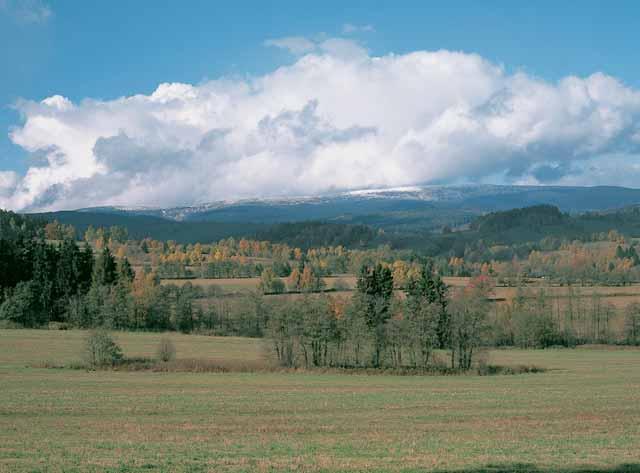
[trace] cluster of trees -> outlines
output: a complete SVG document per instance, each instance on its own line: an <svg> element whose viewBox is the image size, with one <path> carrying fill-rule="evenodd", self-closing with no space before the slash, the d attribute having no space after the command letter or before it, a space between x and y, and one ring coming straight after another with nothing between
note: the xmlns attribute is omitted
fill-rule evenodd
<svg viewBox="0 0 640 473"><path fill-rule="evenodd" d="M300 265L300 267L294 268L284 281L271 267L264 268L257 288L265 294L280 294L286 292L291 292L295 293L300 292L306 293L323 291L325 287L325 283L321 276L315 272L311 265Z"/></svg>
<svg viewBox="0 0 640 473"><path fill-rule="evenodd" d="M258 232L257 237L263 240L285 242L291 246L300 248L304 250L329 246L344 246L352 248L366 248L387 242L382 233L368 226L359 224L348 224L324 222L311 222L284 223L276 224Z"/></svg>
<svg viewBox="0 0 640 473"><path fill-rule="evenodd" d="M548 252L534 250L529 253L528 257L520 260L515 260L505 263L492 263L491 268L501 282L508 285L513 285L520 278L539 278L543 277L550 281L563 285L600 285L619 286L629 284L640 280L640 267L637 263L638 258L634 244L628 245L624 243L620 243L616 246L612 244L587 244L580 242L562 243L558 251Z"/></svg>
<svg viewBox="0 0 640 473"><path fill-rule="evenodd" d="M200 278L211 279L234 278L244 278L259 277L265 268L262 264L249 262L244 263L233 260L206 262L199 264L199 266L188 266L181 262L161 262L156 267L156 272L161 279L181 279Z"/></svg>
<svg viewBox="0 0 640 473"><path fill-rule="evenodd" d="M45 325L51 322L63 322L77 315L74 309L78 306L77 301L82 299L84 309L88 300L97 302L96 298L101 295L100 308L106 304L105 297L118 298L120 293L119 289L121 285L132 280L133 272L126 259L116 261L107 248L94 257L91 247L87 246L81 249L72 238L53 244L42 239L22 238L13 240L0 239L0 260L4 266L0 279L1 293L0 318L24 326L33 327Z"/></svg>
<svg viewBox="0 0 640 473"><path fill-rule="evenodd" d="M91 243L98 244L106 241L124 243L129 240L129 236L127 228L123 226L114 225L109 227L102 227L94 228L90 224L84 234L84 240ZM72 234L69 234L69 229L65 235L66 236L75 236L75 229ZM51 223L54 225L60 226L59 222L55 221ZM66 225L62 227L74 229L71 225ZM61 239L60 237L51 239Z"/></svg>
<svg viewBox="0 0 640 473"><path fill-rule="evenodd" d="M434 259L439 273L448 276L475 276L481 274L489 275L496 278L499 285L518 286L524 279L537 278L546 278L549 282L564 285L597 285L620 286L640 281L640 259L638 255L635 242L629 244L615 232L593 237L606 238L597 242L565 241L548 238L535 245L520 246L523 251L521 255L514 246L499 245L484 247L481 241L475 242L473 246L478 251L482 250L483 257L478 260L470 253L460 257L454 256L445 261L441 258Z"/></svg>
<svg viewBox="0 0 640 473"><path fill-rule="evenodd" d="M0 212L0 318L25 326L39 326L47 323L51 320L60 320L67 309L67 301L76 296L87 292L90 286L93 269L93 252L87 247L80 249L73 239L68 238L56 244L48 243L45 238L51 229L44 221L14 214L10 212Z"/></svg>
<svg viewBox="0 0 640 473"><path fill-rule="evenodd" d="M471 224L471 229L484 234L499 234L516 229L520 231L524 229L535 232L542 228L552 226L559 226L569 223L570 216L561 212L555 205L539 205L522 208L517 208L505 211L493 212L478 218Z"/></svg>
<svg viewBox="0 0 640 473"><path fill-rule="evenodd" d="M325 286L324 280L323 280L321 275L316 271L312 265L308 264L302 264L297 268L293 269L287 279L287 287L290 292L314 292L321 291Z"/></svg>
<svg viewBox="0 0 640 473"><path fill-rule="evenodd" d="M587 293L575 288L569 288L561 295L550 295L546 288L535 289L520 287L512 301L496 305L490 314L489 323L491 329L486 343L492 346L518 346L524 348L546 348L552 346L573 346L592 343L603 344L640 344L640 305L633 303L622 311L617 309L596 292Z"/></svg>
<svg viewBox="0 0 640 473"><path fill-rule="evenodd" d="M95 251L89 244L78 245L66 227L2 211L0 215L0 319L3 323L26 327L42 327L55 323L62 327L71 326L84 328L103 327L118 329L153 330L192 329L190 321L194 319L193 301L199 294L192 288L163 287L155 274L142 272L135 274L127 258L114 256L107 242L102 242ZM51 241L52 236L63 238Z"/></svg>
<svg viewBox="0 0 640 473"><path fill-rule="evenodd" d="M631 245L625 248L619 244L616 248L616 258L623 261L625 260L629 260L632 266L636 266L640 264L640 258L638 254L634 245Z"/></svg>
<svg viewBox="0 0 640 473"><path fill-rule="evenodd" d="M12 241L27 238L33 238L39 236L43 236L44 227L47 222L41 219L22 215L0 209L0 239L6 241Z"/></svg>
<svg viewBox="0 0 640 473"><path fill-rule="evenodd" d="M144 330L157 331L176 330L186 332L202 330L211 330L219 325L216 314L202 309L197 300L210 295L209 291L187 284L181 287L171 285L163 286L155 273L142 271L135 274L127 259L116 259L107 246L94 254L90 246L80 249L73 240L64 240L56 245L37 240L27 242L27 247L18 252L23 257L19 262L23 271L3 272L1 281L0 320L23 327L45 327L54 323L61 327L96 328L101 327L120 330ZM2 255L0 261L14 265L19 263ZM246 331L252 336L262 336L260 333ZM0 239L0 249L6 247ZM235 332L243 332L245 326Z"/></svg>
<svg viewBox="0 0 640 473"><path fill-rule="evenodd" d="M430 264L424 264L417 277L408 284L404 298L396 297L391 269L381 265L363 267L358 278L357 291L351 300L342 305L327 297L306 297L274 310L267 324L267 334L272 344L275 356L282 365L291 367L302 366L379 367L414 367L429 369L439 362L433 355L436 350L448 350L451 368L466 370L471 367L474 355L482 342L488 311L486 300L487 285L478 280L458 294L452 295Z"/></svg>
<svg viewBox="0 0 640 473"><path fill-rule="evenodd" d="M251 262L244 262L244 263L232 260L227 260L225 261L216 261L204 263L200 266L199 276L203 278L233 278L256 277L260 276L264 268L263 264Z"/></svg>
<svg viewBox="0 0 640 473"><path fill-rule="evenodd" d="M53 221L46 224L44 228L44 235L47 240L54 240L75 239L76 232L73 226L61 224L57 221Z"/></svg>

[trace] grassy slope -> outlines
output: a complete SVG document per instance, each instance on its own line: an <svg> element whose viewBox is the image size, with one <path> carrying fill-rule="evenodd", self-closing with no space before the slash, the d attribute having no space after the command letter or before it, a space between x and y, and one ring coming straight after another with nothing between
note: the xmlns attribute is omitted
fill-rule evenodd
<svg viewBox="0 0 640 473"><path fill-rule="evenodd" d="M582 464L606 468L638 461L637 446L640 442L640 350L494 351L494 362L532 363L555 369L543 374L491 377L410 377L309 374L222 374L91 372L24 368L26 362L56 358L66 360L75 359L83 338L82 332L0 331L0 471L263 471L284 470L325 471L421 471L425 469L475 470L490 464L505 465L510 472L516 463L535 464L547 472ZM255 341L174 335L180 356L256 358L260 350ZM152 355L158 334L121 334L117 335L129 355Z"/></svg>

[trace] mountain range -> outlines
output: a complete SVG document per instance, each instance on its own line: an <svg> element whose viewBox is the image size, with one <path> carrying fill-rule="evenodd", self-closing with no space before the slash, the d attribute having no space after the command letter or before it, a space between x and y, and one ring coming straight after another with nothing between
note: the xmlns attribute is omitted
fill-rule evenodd
<svg viewBox="0 0 640 473"><path fill-rule="evenodd" d="M487 185L466 185L462 186L418 186L383 189L367 189L319 196L222 201L174 208L160 208L112 206L40 214L48 219L73 224L80 232L89 227L119 225L127 227L132 237L141 238L147 236L160 239L173 239L180 242L209 241L230 236L255 236L277 224L314 221L337 224L360 225L383 231L388 235L417 236L440 231L444 228L464 228L478 217L491 212L540 205L552 205L569 214L578 214L592 211L601 212L640 204L640 189L607 186L584 187Z"/></svg>

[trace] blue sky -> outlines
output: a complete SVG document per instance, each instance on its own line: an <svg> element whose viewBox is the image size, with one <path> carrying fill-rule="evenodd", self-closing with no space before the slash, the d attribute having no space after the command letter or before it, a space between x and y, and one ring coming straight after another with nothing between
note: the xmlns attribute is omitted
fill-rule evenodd
<svg viewBox="0 0 640 473"><path fill-rule="evenodd" d="M0 0L0 61L3 65L0 77L0 170L24 173L34 160L25 149L12 143L8 135L10 127L24 124L14 104L21 99L36 101L58 94L77 104L86 98L110 100L118 97L152 93L160 84L177 82L197 85L222 77L247 78L268 74L279 66L293 63L299 59L285 50L265 46L265 40L286 37L303 37L318 41L327 38L345 38L367 49L369 56L401 55L416 51L436 51L442 49L475 54L513 74L519 71L552 84L567 76L586 77L600 71L634 90L640 88L640 63L637 59L640 42L637 27L640 16L640 3L605 1L557 2L470 1L466 2L288 2L212 2L122 1L100 2L30 0Z"/></svg>

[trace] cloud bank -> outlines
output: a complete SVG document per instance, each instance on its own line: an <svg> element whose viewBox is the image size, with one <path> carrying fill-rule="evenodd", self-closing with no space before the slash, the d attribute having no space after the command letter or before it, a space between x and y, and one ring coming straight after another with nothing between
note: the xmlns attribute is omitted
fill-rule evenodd
<svg viewBox="0 0 640 473"><path fill-rule="evenodd" d="M177 206L224 199L266 196L307 195L348 189L433 183L485 182L638 185L640 174L640 92L600 72L585 78L567 77L554 84L519 72L511 73L477 55L446 51L421 51L401 55L371 56L359 44L339 38L306 43L288 38L274 44L306 55L266 75L247 79L223 78L196 85L177 83L160 84L151 95L136 95L106 101L87 99L75 104L58 94L38 102L26 100L16 104L24 122L10 131L11 140L32 154L31 165L23 177L9 171L0 172L0 206L20 210L73 208L102 205Z"/></svg>

